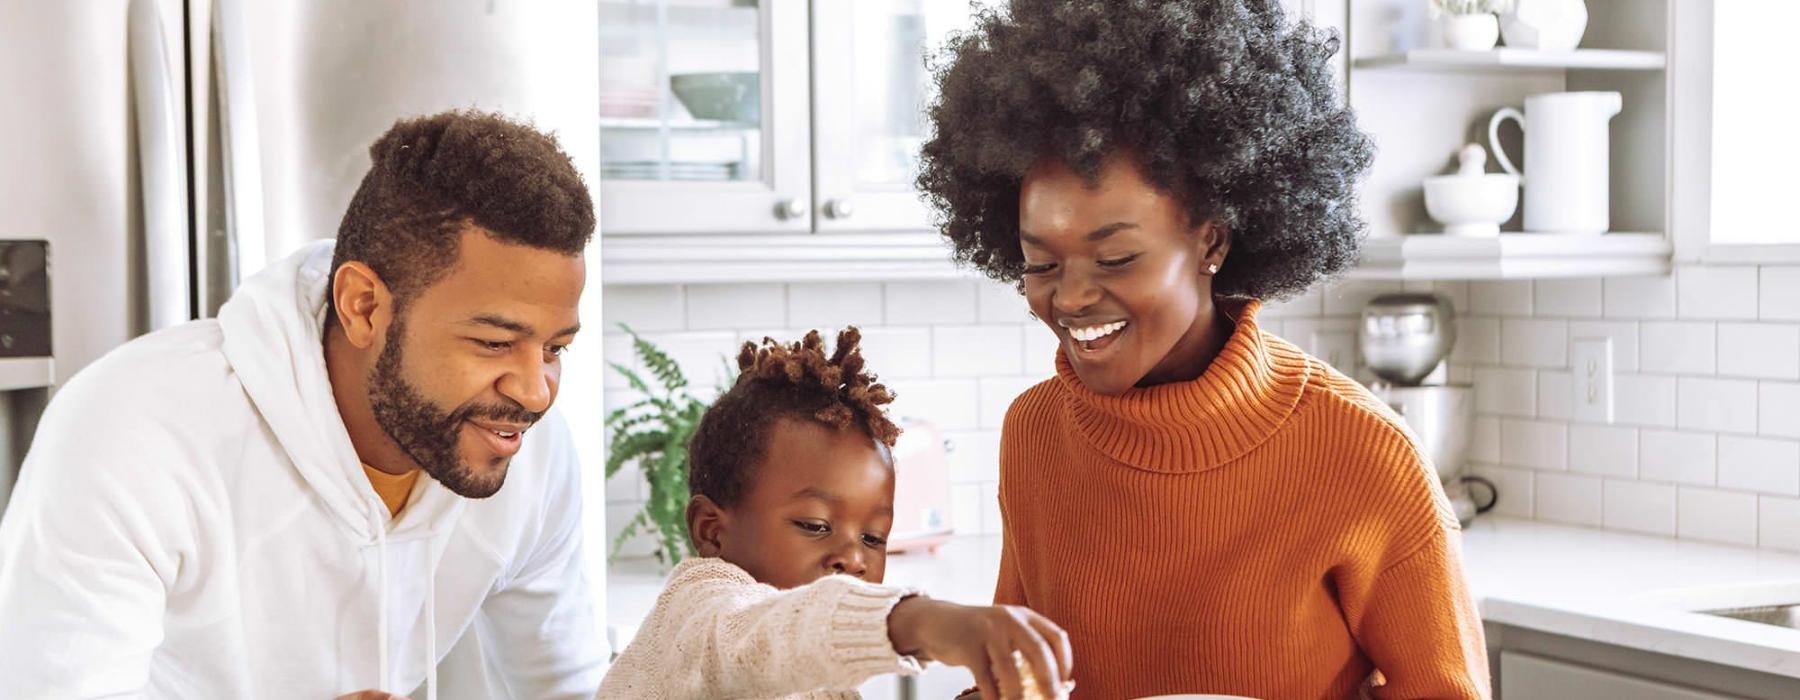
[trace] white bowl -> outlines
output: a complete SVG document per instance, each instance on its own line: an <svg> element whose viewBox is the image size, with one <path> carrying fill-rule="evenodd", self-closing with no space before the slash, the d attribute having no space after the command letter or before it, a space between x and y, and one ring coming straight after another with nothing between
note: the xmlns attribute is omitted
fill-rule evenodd
<svg viewBox="0 0 1800 700"><path fill-rule="evenodd" d="M1451 175L1428 178L1422 183L1428 215L1445 227L1445 234L1459 236L1493 236L1499 234L1499 225L1511 218L1517 206L1519 197L1519 179L1511 174L1483 174L1479 175Z"/></svg>

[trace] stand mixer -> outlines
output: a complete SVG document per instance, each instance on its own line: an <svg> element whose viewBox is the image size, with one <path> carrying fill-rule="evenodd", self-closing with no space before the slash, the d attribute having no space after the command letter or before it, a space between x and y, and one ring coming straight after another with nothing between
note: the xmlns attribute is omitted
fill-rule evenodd
<svg viewBox="0 0 1800 700"><path fill-rule="evenodd" d="M1467 385L1452 385L1445 381L1447 358L1455 341L1454 309L1446 298L1432 293L1405 292L1377 295L1363 310L1359 332L1361 351L1367 368L1378 379L1368 385L1372 393L1398 413L1417 438L1421 451L1436 470L1458 519L1466 525L1477 513L1486 512L1497 502L1498 494L1491 480L1464 474L1473 428L1473 389Z"/></svg>

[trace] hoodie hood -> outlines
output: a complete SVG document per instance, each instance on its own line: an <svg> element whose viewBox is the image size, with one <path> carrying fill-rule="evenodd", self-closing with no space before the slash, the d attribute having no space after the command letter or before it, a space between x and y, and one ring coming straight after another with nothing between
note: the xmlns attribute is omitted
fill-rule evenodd
<svg viewBox="0 0 1800 700"><path fill-rule="evenodd" d="M384 535L390 539L429 534L454 515L464 501L431 479L420 479L423 490L390 526L387 510L371 487L336 404L324 358L324 323L334 241L316 241L244 281L219 312L223 352L244 389L295 468L357 543L371 544Z"/></svg>

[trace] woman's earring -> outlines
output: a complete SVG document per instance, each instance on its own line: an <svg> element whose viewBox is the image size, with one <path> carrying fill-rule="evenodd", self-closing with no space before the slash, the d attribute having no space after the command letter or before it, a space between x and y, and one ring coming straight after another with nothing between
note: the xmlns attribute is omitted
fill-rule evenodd
<svg viewBox="0 0 1800 700"><path fill-rule="evenodd" d="M1027 310L1028 316L1035 321L1041 321L1040 317L1037 316L1033 310Z"/></svg>
<svg viewBox="0 0 1800 700"><path fill-rule="evenodd" d="M1220 268L1218 264L1208 264L1208 273L1216 275L1219 271Z"/></svg>

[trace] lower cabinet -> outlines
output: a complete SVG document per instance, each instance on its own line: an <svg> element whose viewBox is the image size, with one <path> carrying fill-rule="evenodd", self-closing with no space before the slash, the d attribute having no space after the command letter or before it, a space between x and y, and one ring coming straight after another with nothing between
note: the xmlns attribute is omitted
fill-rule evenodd
<svg viewBox="0 0 1800 700"><path fill-rule="evenodd" d="M1497 700L1724 700L1741 698L1776 700L1800 699L1800 679L1748 669L1492 623L1486 627L1490 663Z"/></svg>
<svg viewBox="0 0 1800 700"><path fill-rule="evenodd" d="M1507 699L1526 698L1537 700L1590 700L1608 698L1629 698L1637 700L1725 700L1731 696L1687 688L1647 679L1587 667L1521 652L1501 652L1501 684Z"/></svg>

